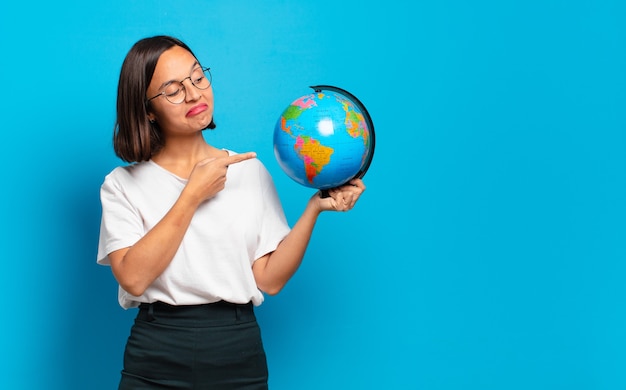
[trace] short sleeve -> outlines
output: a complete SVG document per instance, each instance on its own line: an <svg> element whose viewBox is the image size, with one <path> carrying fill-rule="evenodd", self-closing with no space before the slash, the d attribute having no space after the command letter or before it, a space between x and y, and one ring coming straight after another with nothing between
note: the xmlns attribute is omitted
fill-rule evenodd
<svg viewBox="0 0 626 390"><path fill-rule="evenodd" d="M144 233L142 219L138 211L131 203L119 180L118 174L114 171L106 177L104 182L101 187L100 193L102 209L102 214L97 259L97 263L103 265L110 265L110 260L107 255L114 251L134 245L140 239Z"/></svg>

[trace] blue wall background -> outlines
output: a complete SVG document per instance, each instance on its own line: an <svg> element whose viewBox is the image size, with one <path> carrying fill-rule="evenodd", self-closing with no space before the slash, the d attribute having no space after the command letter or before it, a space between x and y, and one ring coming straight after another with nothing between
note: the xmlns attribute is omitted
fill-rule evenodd
<svg viewBox="0 0 626 390"><path fill-rule="evenodd" d="M111 1L6 2L0 7L2 144L2 271L0 277L3 312L1 343L0 387L10 389L113 389L118 381L123 348L134 314L117 306L115 282L109 269L95 265L100 212L99 187L105 174L119 164L111 148L117 77L125 53L138 38L163 33L184 39L213 71L218 129L206 135L210 143L240 151L255 150L272 173L290 221L294 222L312 191L294 184L279 168L272 153L273 125L285 106L317 84L334 84L350 91L365 103L376 124L377 148L372 166L365 178L369 190L351 213L322 215L302 267L281 295L269 298L258 310L269 360L272 389L621 389L626 387L626 243L626 119L626 6L619 0L419 1L362 2L358 1Z"/></svg>

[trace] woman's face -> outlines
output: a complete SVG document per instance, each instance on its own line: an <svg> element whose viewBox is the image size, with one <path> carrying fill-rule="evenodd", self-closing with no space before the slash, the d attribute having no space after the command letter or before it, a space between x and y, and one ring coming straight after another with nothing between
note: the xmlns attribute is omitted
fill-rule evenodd
<svg viewBox="0 0 626 390"><path fill-rule="evenodd" d="M198 74L200 66L197 60L190 52L179 46L175 46L162 53L158 61L153 76L146 93L147 98L156 97L150 101L149 119L157 122L165 135L192 133L205 129L212 122L214 105L212 85L205 89L199 89L192 84L193 74ZM179 92L184 95L184 100L181 95L182 102L178 104L170 102L164 94L158 95L165 91L170 92L166 88L172 83L176 83L182 81L183 90Z"/></svg>

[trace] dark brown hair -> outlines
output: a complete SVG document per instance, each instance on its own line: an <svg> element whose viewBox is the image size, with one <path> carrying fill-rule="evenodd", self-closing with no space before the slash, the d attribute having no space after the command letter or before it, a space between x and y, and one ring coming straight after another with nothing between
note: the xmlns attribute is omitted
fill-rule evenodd
<svg viewBox="0 0 626 390"><path fill-rule="evenodd" d="M191 49L184 43L176 38L168 36L155 36L140 40L134 44L128 53L122 65L119 78L117 100L117 117L114 130L113 143L115 153L118 157L127 162L136 162L147 161L165 145L161 130L156 122L150 122L148 115L150 106L146 99L146 92L154 73L157 62L162 53L175 46L180 46L195 56ZM214 129L216 124L212 121L207 128Z"/></svg>

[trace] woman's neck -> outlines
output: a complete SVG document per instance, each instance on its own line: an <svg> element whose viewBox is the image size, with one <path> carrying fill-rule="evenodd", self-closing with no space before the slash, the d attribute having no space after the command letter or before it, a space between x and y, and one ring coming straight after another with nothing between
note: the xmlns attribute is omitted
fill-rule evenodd
<svg viewBox="0 0 626 390"><path fill-rule="evenodd" d="M182 178L188 178L196 164L204 159L221 157L226 156L228 152L217 148L209 144L202 138L201 142L167 142L161 150L152 157L152 161L158 164L158 165Z"/></svg>

